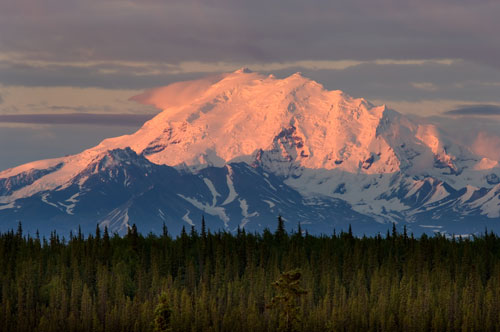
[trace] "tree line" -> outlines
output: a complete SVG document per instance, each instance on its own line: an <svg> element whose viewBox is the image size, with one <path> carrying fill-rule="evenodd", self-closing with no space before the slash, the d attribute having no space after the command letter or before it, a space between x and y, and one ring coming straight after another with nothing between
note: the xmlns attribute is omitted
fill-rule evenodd
<svg viewBox="0 0 500 332"><path fill-rule="evenodd" d="M80 231L65 238L54 232L47 238L23 234L22 227L0 234L0 331L242 331L500 331L500 238L489 232L472 238L447 238L441 235L414 237L405 232L399 233L394 229L383 236L355 237L351 231L313 237L300 229L287 233L280 218L276 231L267 229L261 233L250 233L240 230L235 234L223 231L211 232L203 227L184 230L173 238L165 225L162 234L141 234L135 225L122 237L97 227L94 234L84 235Z"/></svg>

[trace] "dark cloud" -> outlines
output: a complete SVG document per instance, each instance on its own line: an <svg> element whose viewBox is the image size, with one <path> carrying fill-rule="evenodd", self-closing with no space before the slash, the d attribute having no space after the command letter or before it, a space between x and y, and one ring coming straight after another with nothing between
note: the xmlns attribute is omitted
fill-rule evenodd
<svg viewBox="0 0 500 332"><path fill-rule="evenodd" d="M471 116L496 116L500 115L500 105L464 105L452 110L445 112L444 114L448 115Z"/></svg>
<svg viewBox="0 0 500 332"><path fill-rule="evenodd" d="M146 89L171 83L206 76L203 70L169 71L170 67L186 61L199 62L203 64L223 62L244 65L278 63L306 60L349 60L369 61L380 59L465 59L452 65L430 63L423 65L379 65L368 63L343 70L289 68L273 72L279 76L299 71L330 88L344 90L353 95L368 98L414 101L422 99L456 99L480 103L497 101L500 78L500 34L492 33L500 30L500 0L480 0L472 2L451 0L421 0L417 1L375 0L330 1L324 0L301 1L235 0L187 0L179 2L151 0L106 1L46 0L41 6L39 0L4 1L0 5L0 56L0 82L5 85L99 87L110 89Z"/></svg>
<svg viewBox="0 0 500 332"><path fill-rule="evenodd" d="M157 86L161 86L180 81L193 79L202 77L208 75L205 73L199 73L161 74L144 72L132 66L120 65L89 65L84 67L74 66L70 64L52 65L37 66L28 64L22 65L16 65L9 61L0 61L0 83L7 85L32 86L61 86L84 87L99 87L109 89L145 89ZM155 67L143 69L150 71ZM103 68L109 71L103 72Z"/></svg>
<svg viewBox="0 0 500 332"><path fill-rule="evenodd" d="M491 102L500 102L500 71L470 62L460 61L449 65L429 62L424 64L386 64L366 63L340 70L329 70L321 69L317 70L294 67L272 72L279 77L284 77L300 70L304 76L311 78L321 83L328 89L340 89L353 96L371 99L380 99L415 102L423 99L428 100L441 100L446 99L467 100L479 103L486 101ZM437 89L433 90L417 89L414 83L421 83L428 82L434 84Z"/></svg>
<svg viewBox="0 0 500 332"><path fill-rule="evenodd" d="M96 106L87 106L79 105L81 106L58 105L48 105L46 101L38 104L26 104L25 106L32 111L42 114L47 111L51 111L58 112L60 111L65 112L71 111L77 113L90 113L98 111L99 112L111 112L114 110L109 106L104 105Z"/></svg>
<svg viewBox="0 0 500 332"><path fill-rule="evenodd" d="M72 111L80 113L88 112L96 109L94 108L96 107L78 106L66 106L55 105L51 106L44 106L44 107L53 111ZM102 111L110 110L110 108L108 107L103 106L99 107Z"/></svg>
<svg viewBox="0 0 500 332"><path fill-rule="evenodd" d="M47 0L41 5L39 0L3 1L0 7L0 42L3 52L12 52L26 58L59 61L118 60L176 63L182 61L230 61L255 62L346 59L366 60L384 58L404 59L459 58L500 67L500 34L492 33L500 30L500 2L493 0L462 1L450 0L424 0L416 1L376 0L328 1L324 0L300 1L237 0L233 1L151 1Z"/></svg>
<svg viewBox="0 0 500 332"><path fill-rule="evenodd" d="M321 83L328 89L340 89L352 95L372 99L383 99L413 101L424 99L448 99L467 100L479 103L500 101L498 90L500 86L500 70L493 70L489 67L472 62L456 61L448 64L429 61L421 64L383 64L372 62L363 63L342 69L312 69L291 65L287 68L267 71L262 74L274 74L279 77L284 77L299 71L308 77ZM101 72L102 65L92 65L77 68L64 65L40 66L13 66L0 61L0 82L6 85L39 86L62 86L93 87L142 90L165 85L180 81L195 79L214 74L203 72L196 72L167 74L156 73L154 65L145 69L146 73L131 65L112 65L113 72ZM437 88L429 90L415 88L420 83L430 83ZM161 64L158 69L166 69ZM85 110L90 112L98 110Z"/></svg>
<svg viewBox="0 0 500 332"><path fill-rule="evenodd" d="M139 126L151 118L156 114L109 114L87 113L71 113L67 114L12 114L0 115L0 123L14 123L37 124L65 125L68 124L117 126Z"/></svg>

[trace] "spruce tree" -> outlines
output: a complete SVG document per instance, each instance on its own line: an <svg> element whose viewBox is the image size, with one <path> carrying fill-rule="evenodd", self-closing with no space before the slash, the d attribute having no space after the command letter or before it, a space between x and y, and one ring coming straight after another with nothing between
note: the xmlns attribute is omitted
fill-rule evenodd
<svg viewBox="0 0 500 332"><path fill-rule="evenodd" d="M278 223L277 228L275 232L275 236L278 241L278 242L282 242L285 238L286 236L286 232L283 219L280 214L278 217Z"/></svg>
<svg viewBox="0 0 500 332"><path fill-rule="evenodd" d="M272 299L271 304L267 307L269 308L277 310L279 318L278 331L285 332L292 332L300 330L298 325L301 321L300 308L298 302L300 297L308 292L302 288L300 284L301 278L301 274L300 270L296 269L282 273L279 279L272 284L277 293Z"/></svg>
<svg viewBox="0 0 500 332"><path fill-rule="evenodd" d="M168 229L165 223L166 222L163 222L162 229L162 235L164 238L168 237Z"/></svg>
<svg viewBox="0 0 500 332"><path fill-rule="evenodd" d="M156 306L154 314L153 329L154 332L166 332L171 331L170 323L172 312L169 305L167 295L164 293L160 296L158 305Z"/></svg>
<svg viewBox="0 0 500 332"><path fill-rule="evenodd" d="M201 235L203 239L206 239L207 235L206 230L206 225L204 215L202 215L201 228Z"/></svg>

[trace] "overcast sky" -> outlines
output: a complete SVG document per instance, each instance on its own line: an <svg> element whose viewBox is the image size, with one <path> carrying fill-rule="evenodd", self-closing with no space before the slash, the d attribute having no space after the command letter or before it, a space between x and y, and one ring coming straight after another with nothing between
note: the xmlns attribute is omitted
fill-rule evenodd
<svg viewBox="0 0 500 332"><path fill-rule="evenodd" d="M356 97L363 97L377 104L384 103L400 112L430 117L451 131L463 134L464 141L487 137L500 151L500 139L495 140L500 129L500 0L390 0L310 1L278 0L205 1L44 0L0 0L0 170L33 160L74 153L96 144L103 138L132 132L158 110L129 101L130 97L148 88L233 70L243 66L280 77L299 71L330 89L340 89Z"/></svg>

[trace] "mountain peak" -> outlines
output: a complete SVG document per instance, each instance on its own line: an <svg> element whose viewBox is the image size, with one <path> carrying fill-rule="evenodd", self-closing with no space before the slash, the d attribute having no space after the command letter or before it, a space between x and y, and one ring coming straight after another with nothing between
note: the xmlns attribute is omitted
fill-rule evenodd
<svg viewBox="0 0 500 332"><path fill-rule="evenodd" d="M246 67L234 72L240 75L223 74L192 81L175 83L164 87L153 89L131 99L154 106L164 110L133 134L104 140L99 146L72 157L79 166L108 150L129 148L156 164L191 168L196 170L211 166L223 166L228 163L244 161L250 165L267 160L267 167L271 170L276 167L282 175L289 176L291 169L337 170L357 174L380 174L407 171L414 175L424 174L430 169L437 174L446 175L456 174L465 169L484 170L498 165L467 154L464 148L452 148L453 144L434 126L415 122L383 105L375 106L362 98L353 98L339 90L327 90L320 84L297 73L282 79L251 72ZM17 170L3 173L16 175ZM54 165L61 160L54 160Z"/></svg>
<svg viewBox="0 0 500 332"><path fill-rule="evenodd" d="M247 67L242 67L233 72L236 74L245 74L252 73L254 72Z"/></svg>
<svg viewBox="0 0 500 332"><path fill-rule="evenodd" d="M355 173L392 173L400 171L402 167L418 174L439 164L442 170L458 171L454 157L445 151L446 146L440 133L431 126L416 124L397 112L388 109L385 105L375 106L362 98L354 98L339 90L327 90L320 84L305 77L299 72L282 79L251 72L246 67L236 71L239 75L227 75L183 83L181 93L175 84L155 90L139 98L141 102L154 105L165 110L149 122L135 134L110 141L112 146L124 147L129 146L138 153L143 153L153 163L175 166L182 165L197 169L213 165L221 166L234 161L242 161L252 164L259 155L274 165L286 165L311 169L334 169ZM172 103L180 94L184 94L183 101ZM258 151L266 151L267 159ZM271 151L276 156L270 157Z"/></svg>
<svg viewBox="0 0 500 332"><path fill-rule="evenodd" d="M294 128L293 139L302 141L294 154L299 157L287 156L301 166L311 168L339 168L358 172L360 163L379 151L369 151L370 145L380 147L384 144L375 134L384 113L385 107L376 107L362 99L353 98L338 90L330 91L319 84L296 73L284 79L254 73L243 77L226 76L203 89L192 88L186 83L184 89L192 92L183 104L172 105L172 101L163 95L171 96L169 87L159 89L140 100L165 110L135 134L113 142L121 147L130 146L138 153L144 153L151 162L173 166L186 164L195 168L211 165L221 166L232 161L243 161L252 163L259 150L275 150L276 141L282 133ZM397 170L397 166L391 165L388 170L378 170L385 172ZM281 150L285 149L284 145L294 142L281 142ZM195 87L200 86L200 81L192 81ZM166 104L158 104L158 100L165 100ZM334 160L345 160L341 165Z"/></svg>
<svg viewBox="0 0 500 332"><path fill-rule="evenodd" d="M238 71L152 89L132 98L139 102L154 105L163 110L135 133L104 140L99 145L75 155L23 165L0 173L0 216L12 220L25 219L15 214L25 207L27 217L37 218L40 211L60 221L82 212L95 211L94 216L79 215L80 220L97 220L105 225L127 225L130 220L167 220L164 208L170 211L168 218L193 225L193 219L206 213L219 218L227 228L230 221L240 218L242 227L253 217L273 216L295 208L295 220L318 224L334 216L350 222L362 215L378 221L428 220L447 213L456 217L486 215L493 218L500 216L500 171L497 161L482 159L456 143L432 124L408 118L383 106L376 106L361 98L354 98L339 90L330 91L320 84L297 73L282 79L251 72L243 68ZM336 215L342 205L345 209L342 215Z"/></svg>
<svg viewBox="0 0 500 332"><path fill-rule="evenodd" d="M290 75L290 77L296 77L305 78L302 73L303 72L298 71L298 72L293 73L295 74Z"/></svg>

